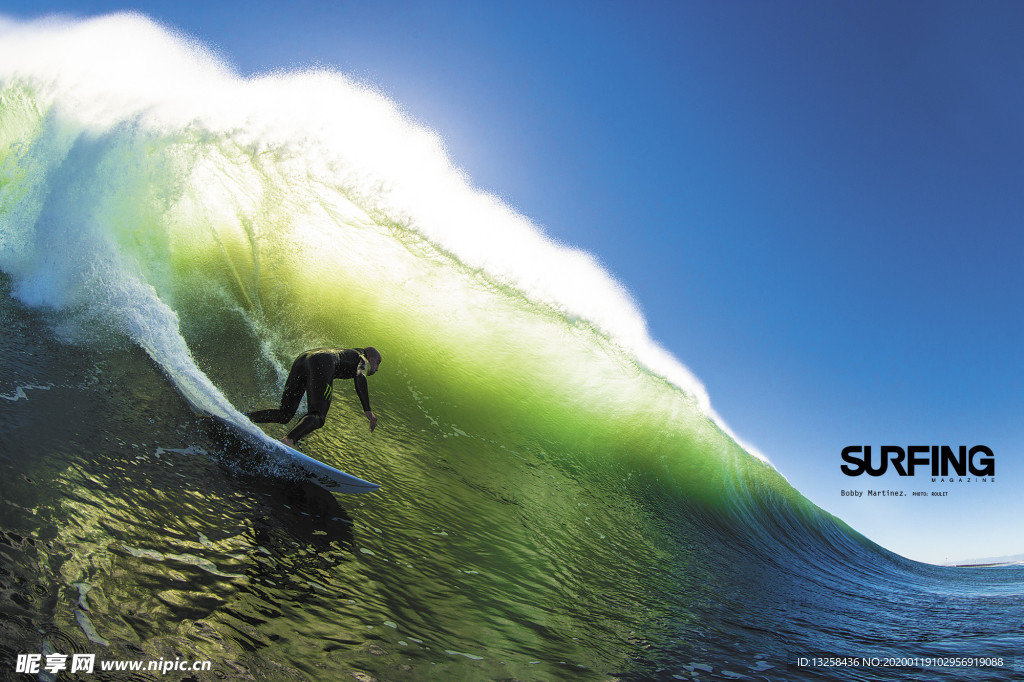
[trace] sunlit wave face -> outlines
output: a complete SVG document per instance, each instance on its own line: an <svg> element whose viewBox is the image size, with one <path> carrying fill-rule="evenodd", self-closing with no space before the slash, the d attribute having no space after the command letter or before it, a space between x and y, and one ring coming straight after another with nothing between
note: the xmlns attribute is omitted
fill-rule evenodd
<svg viewBox="0 0 1024 682"><path fill-rule="evenodd" d="M645 319L627 291L589 254L552 241L540 228L495 197L479 191L447 155L442 138L412 121L385 96L336 72L323 69L241 78L211 51L136 14L119 14L82 22L0 23L0 88L24 82L56 132L57 144L75 145L74 131L86 132L101 153L120 143L140 161L161 160L152 172L177 174L160 184L162 195L147 197L150 206L171 206L155 219L171 249L194 245L200 229L214 232L218 247L244 249L251 243L271 238L277 244L321 246L341 241L338 224L402 235L389 246L400 251L419 238L467 269L570 322L576 328L592 330L630 362L682 390L727 433L732 433L712 410L705 389L695 375L649 336ZM202 384L186 350L178 343L173 310L164 311L167 324L158 330L150 319L133 324L133 301L155 292L154 305L168 301L157 282L141 280L126 284L122 314L134 339L157 358L175 357ZM408 279L395 258L378 268L379 254L366 265L368 275L386 279L390 286ZM115 208L106 225L154 225ZM122 246L134 238L127 227L115 236ZM22 265L38 262L34 254L15 254ZM148 154L150 144L171 150L163 156ZM16 134L0 130L0 148ZM84 276L99 271L83 262ZM69 269L68 283L83 280ZM111 185L124 186L123 172ZM304 268L317 268L303 255ZM138 173L140 189L149 181Z"/></svg>

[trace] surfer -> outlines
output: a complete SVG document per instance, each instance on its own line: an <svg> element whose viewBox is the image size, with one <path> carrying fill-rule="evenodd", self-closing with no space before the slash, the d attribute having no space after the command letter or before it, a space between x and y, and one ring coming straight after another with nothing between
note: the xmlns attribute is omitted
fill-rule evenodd
<svg viewBox="0 0 1024 682"><path fill-rule="evenodd" d="M287 423L292 419L305 392L307 400L307 413L293 429L281 441L292 448L298 440L324 425L333 393L333 379L354 379L355 388L372 432L377 424L377 418L371 410L366 377L375 374L383 357L375 347L340 349L324 348L306 351L298 356L292 365L282 395L280 408L250 412L245 415L255 423Z"/></svg>

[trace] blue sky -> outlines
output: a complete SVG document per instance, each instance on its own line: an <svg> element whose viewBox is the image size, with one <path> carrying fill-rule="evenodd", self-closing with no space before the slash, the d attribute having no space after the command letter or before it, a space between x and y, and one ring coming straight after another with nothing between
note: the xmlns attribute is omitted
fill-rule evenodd
<svg viewBox="0 0 1024 682"><path fill-rule="evenodd" d="M1024 552L1024 467L1022 273L1024 250L1024 5L1010 2L496 2L57 2L7 2L1 12L17 18L60 12L80 17L134 8L211 46L242 74L323 64L378 87L446 141L451 156L479 188L500 196L556 239L590 251L629 289L645 312L652 335L703 380L714 407L740 437L756 446L809 498L873 539L909 557L935 562ZM980 444L996 451L997 482L944 485L889 476L869 482L840 474L840 452L846 445ZM841 489L948 490L946 498L881 500L842 498Z"/></svg>

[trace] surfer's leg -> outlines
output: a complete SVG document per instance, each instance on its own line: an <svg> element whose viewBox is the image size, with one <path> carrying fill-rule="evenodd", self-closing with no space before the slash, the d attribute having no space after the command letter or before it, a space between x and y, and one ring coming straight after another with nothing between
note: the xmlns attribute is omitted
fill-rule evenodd
<svg viewBox="0 0 1024 682"><path fill-rule="evenodd" d="M248 418L255 423L287 423L292 419L301 401L302 395L306 388L308 381L308 361L306 355L300 355L292 365L283 391L280 408L263 410L247 413Z"/></svg>
<svg viewBox="0 0 1024 682"><path fill-rule="evenodd" d="M333 387L333 379L336 367L336 356L325 353L310 356L307 365L307 372L308 380L306 385L307 413L291 432L286 436L293 441L296 441L324 425L331 402Z"/></svg>

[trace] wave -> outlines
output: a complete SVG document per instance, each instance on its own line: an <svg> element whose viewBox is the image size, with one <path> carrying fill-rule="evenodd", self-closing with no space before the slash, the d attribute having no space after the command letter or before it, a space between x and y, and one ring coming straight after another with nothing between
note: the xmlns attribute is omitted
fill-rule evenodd
<svg viewBox="0 0 1024 682"><path fill-rule="evenodd" d="M208 617L220 632L243 631L295 631L300 644L282 656L299 668L323 654L322 625L342 621L350 634L384 622L396 653L417 642L476 665L488 651L496 678L510 656L527 677L534 663L583 659L596 671L660 675L664 666L695 672L694 660L745 661L752 673L793 658L793 652L859 653L872 641L886 654L904 655L908 640L930 655L961 655L945 625L964 616L935 618L936 605L966 589L937 568L919 566L886 552L807 501L754 449L739 442L712 409L705 389L687 368L651 339L637 304L592 255L559 243L496 198L480 191L449 159L440 136L418 125L375 89L325 69L241 78L209 49L138 14L122 14L84 21L0 22L0 310L6 319L44 317L59 339L53 368L25 368L0 394L31 431L51 418L34 410L37 397L89 395L102 404L70 429L75 441L57 445L68 470L55 477L68 512L53 517L69 556L168 564L156 580L170 592L182 589L179 571L197 567L207 576L184 606L161 602L159 628ZM184 444L182 419L162 423L137 410L155 394L160 413L173 412L181 394L194 409L218 414L265 438L237 412L276 401L291 359L304 349L326 345L377 346L385 359L370 388L381 423L371 439L341 403L308 446L319 459L340 457L386 490L359 509L360 537L332 498L331 519L343 521L355 561L338 548L338 565L322 572L282 550L269 570L266 534L291 533L290 504L276 507L249 537L255 496L229 479L206 482L211 466L198 457L211 442ZM118 605L150 599L152 565L111 576L73 562L48 579L125 596L98 600L86 622L111 644L134 640ZM81 356L111 358L127 341L141 348L177 390L162 389L131 352L96 369L88 388L62 384ZM308 599L301 585L318 585L323 608L293 613L285 624L262 625L281 601ZM1009 602L984 651L1001 652L1017 609ZM318 557L329 543L319 522L303 543ZM224 604L191 610L220 592L220 579L236 580ZM184 495L147 495L179 484L200 481ZM406 663L397 653L391 663L370 666L388 677ZM988 614L983 589L964 610ZM125 473L138 467L144 481L126 487ZM141 453L156 439L155 466ZM377 632L355 642L390 641ZM245 645L231 659L250 661ZM209 517L212 499L225 515Z"/></svg>
<svg viewBox="0 0 1024 682"><path fill-rule="evenodd" d="M329 259L343 258L331 233L343 228L386 227L402 241L419 241L484 279L603 337L603 342L643 368L686 392L728 434L730 429L712 412L706 390L687 368L651 339L636 303L590 254L561 245L494 197L476 190L446 154L439 136L415 124L379 92L337 73L321 70L241 78L202 45L138 15L122 14L81 22L50 20L25 24L4 23L0 59L3 86L4 216L7 225L2 267L18 277L18 295L29 304L64 307L94 296L93 311L124 327L183 383L186 396L211 390L187 364L187 354L177 337L166 282L156 280L178 242L195 235L255 253L296 240ZM36 253L43 244L61 244L60 257ZM150 300L140 319L131 319L140 299ZM89 294L77 293L84 282Z"/></svg>
<svg viewBox="0 0 1024 682"><path fill-rule="evenodd" d="M712 410L705 390L691 372L650 338L637 304L593 256L558 243L496 198L477 190L447 156L439 136L415 124L383 95L340 74L321 70L241 78L204 47L137 14L121 14L81 22L54 20L0 27L0 269L12 278L13 295L29 306L49 312L62 338L75 343L109 344L126 337L144 349L195 409L219 415L264 438L238 411L275 399L291 358L306 348L328 345L377 346L384 353L386 370L375 378L374 392L409 432L422 422L446 436L459 434L520 454L537 446L557 453L565 466L638 472L677 495L754 518L763 495L784 500L820 522L834 522L795 492L756 450L741 444Z"/></svg>

